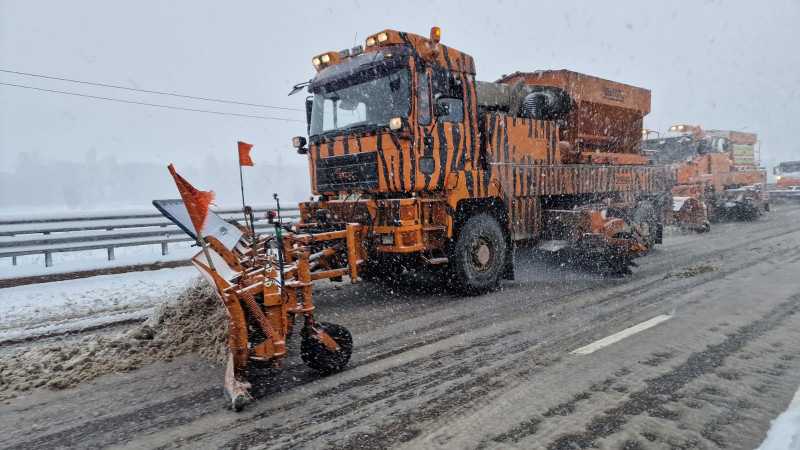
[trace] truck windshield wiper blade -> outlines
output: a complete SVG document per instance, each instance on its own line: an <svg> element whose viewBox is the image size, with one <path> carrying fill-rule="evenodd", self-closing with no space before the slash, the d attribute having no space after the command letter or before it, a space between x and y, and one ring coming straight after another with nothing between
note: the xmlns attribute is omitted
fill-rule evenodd
<svg viewBox="0 0 800 450"><path fill-rule="evenodd" d="M364 128L369 128L378 126L382 126L380 124L372 122L366 122L364 123L356 123L352 124L336 129L336 131L348 130L351 131Z"/></svg>

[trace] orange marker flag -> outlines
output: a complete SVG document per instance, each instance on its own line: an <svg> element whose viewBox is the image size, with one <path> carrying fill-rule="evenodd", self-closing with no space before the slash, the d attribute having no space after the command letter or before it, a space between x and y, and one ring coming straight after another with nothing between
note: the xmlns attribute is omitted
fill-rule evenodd
<svg viewBox="0 0 800 450"><path fill-rule="evenodd" d="M249 153L253 146L253 145L240 141L238 141L239 160L240 166L254 166L254 164L250 157Z"/></svg>
<svg viewBox="0 0 800 450"><path fill-rule="evenodd" d="M215 195L213 191L202 191L195 188L187 181L176 172L171 163L168 168L174 179L195 229L199 237L203 229L207 216L209 205L213 202Z"/></svg>

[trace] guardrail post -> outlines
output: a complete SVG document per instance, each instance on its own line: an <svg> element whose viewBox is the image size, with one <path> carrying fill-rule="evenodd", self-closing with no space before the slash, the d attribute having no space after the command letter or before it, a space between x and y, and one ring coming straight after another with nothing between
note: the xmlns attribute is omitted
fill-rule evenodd
<svg viewBox="0 0 800 450"><path fill-rule="evenodd" d="M168 255L168 244L167 242L163 242L162 241L161 246L162 255Z"/></svg>
<svg viewBox="0 0 800 450"><path fill-rule="evenodd" d="M52 265L52 253L50 252L45 252L45 263L46 267L51 267Z"/></svg>
<svg viewBox="0 0 800 450"><path fill-rule="evenodd" d="M115 259L114 251L114 247L108 247L107 250L108 256L108 260L111 261Z"/></svg>

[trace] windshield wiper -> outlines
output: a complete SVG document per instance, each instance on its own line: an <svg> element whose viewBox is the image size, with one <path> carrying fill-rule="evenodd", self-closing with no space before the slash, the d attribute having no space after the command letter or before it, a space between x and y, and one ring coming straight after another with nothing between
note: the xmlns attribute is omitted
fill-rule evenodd
<svg viewBox="0 0 800 450"><path fill-rule="evenodd" d="M351 124L338 128L330 131L341 131L345 130L352 131L365 128L369 128L378 126L382 126L380 124L372 122L359 122Z"/></svg>

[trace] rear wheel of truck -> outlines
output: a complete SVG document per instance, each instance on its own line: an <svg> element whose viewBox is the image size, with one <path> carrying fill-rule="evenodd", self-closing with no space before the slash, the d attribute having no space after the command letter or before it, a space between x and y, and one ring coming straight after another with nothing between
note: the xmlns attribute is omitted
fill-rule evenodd
<svg viewBox="0 0 800 450"><path fill-rule="evenodd" d="M323 375L329 375L343 370L350 358L353 346L351 334L346 328L340 325L332 323L321 322L321 325L326 333L339 345L340 349L336 352L332 352L323 344L313 336L307 336L302 339L301 346L301 356L303 361L313 370Z"/></svg>
<svg viewBox="0 0 800 450"><path fill-rule="evenodd" d="M453 289L468 295L478 295L489 291L497 287L506 265L506 254L507 248L505 236L497 220L489 214L477 214L466 221L461 228L454 244L451 257L451 281Z"/></svg>
<svg viewBox="0 0 800 450"><path fill-rule="evenodd" d="M644 228L645 224L647 229L645 234L641 235L648 252L649 252L658 240L658 219L655 206L650 201L644 201L637 206L632 217L632 221L640 227Z"/></svg>

